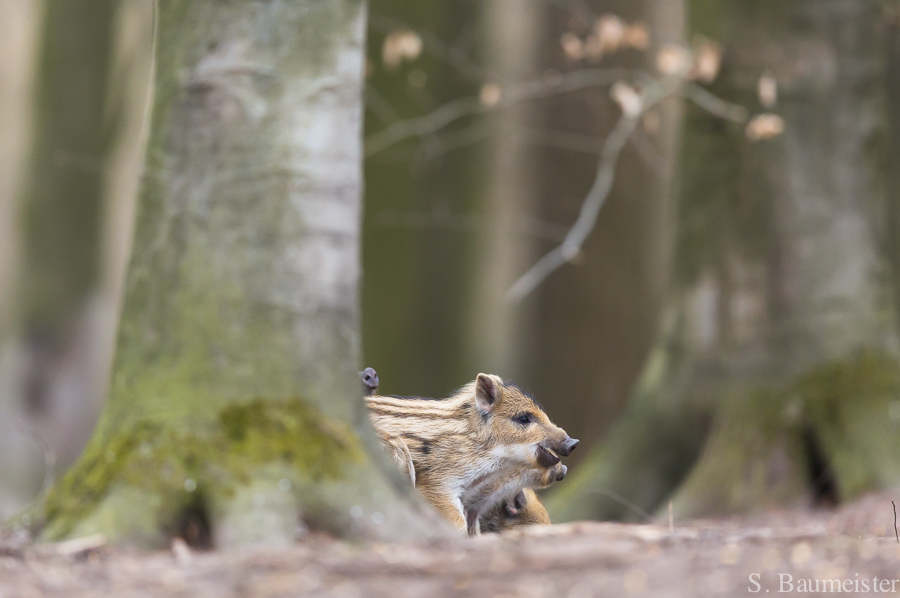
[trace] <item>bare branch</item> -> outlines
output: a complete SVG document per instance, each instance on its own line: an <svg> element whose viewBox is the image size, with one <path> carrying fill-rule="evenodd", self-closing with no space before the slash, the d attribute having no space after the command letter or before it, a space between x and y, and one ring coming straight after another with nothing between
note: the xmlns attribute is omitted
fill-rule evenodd
<svg viewBox="0 0 900 598"><path fill-rule="evenodd" d="M649 523L654 523L655 519L648 513L633 502L627 499L621 495L609 489L602 488L585 492L582 495L587 496L595 494L607 497L622 505L630 510Z"/></svg>
<svg viewBox="0 0 900 598"><path fill-rule="evenodd" d="M748 121L748 112L746 108L742 106L724 101L708 91L704 88L694 83L691 83L686 86L686 97L705 110L718 117L742 124Z"/></svg>
<svg viewBox="0 0 900 598"><path fill-rule="evenodd" d="M549 252L516 281L506 293L507 300L516 303L529 294L555 270L578 256L585 240L595 226L600 210L609 194L614 180L616 163L623 147L631 136L642 115L657 102L678 90L682 83L679 78L667 78L654 83L645 88L643 102L639 111L635 113L623 113L613 130L607 138L601 155L595 180L582 205L580 214L561 245Z"/></svg>
<svg viewBox="0 0 900 598"><path fill-rule="evenodd" d="M520 103L568 93L587 88L608 86L622 80L641 81L652 85L653 79L644 72L627 69L584 69L567 73L553 75L529 82L510 85L503 89L502 97L498 105L493 107L486 106L477 98L470 97L457 99L447 103L425 116L396 122L367 138L365 152L367 157L379 152L403 140L413 137L422 137L433 134L452 123L465 117L511 107Z"/></svg>
<svg viewBox="0 0 900 598"><path fill-rule="evenodd" d="M365 155L368 157L410 137L421 137L432 134L451 123L464 117L481 113L486 110L477 98L470 97L454 100L442 106L426 116L396 122L367 138L365 142Z"/></svg>
<svg viewBox="0 0 900 598"><path fill-rule="evenodd" d="M489 137L498 131L498 123L492 122L485 120L480 120L457 131L441 135L440 139L441 145L441 153L445 153L453 150L462 148L479 142ZM434 158L441 154L433 154L428 157Z"/></svg>
<svg viewBox="0 0 900 598"><path fill-rule="evenodd" d="M741 123L747 122L748 114L744 107L724 101L700 86L676 76L655 79L645 72L623 69L583 69L573 72L553 75L529 82L506 86L497 105L488 106L478 98L461 98L447 103L425 116L393 123L366 139L366 153L368 157L410 137L430 137L445 127L462 118L511 107L525 101L535 100L593 87L609 86L622 82L622 87L613 91L627 92L627 99L635 105L625 105L623 93L618 99L624 111L613 130L603 143L595 181L583 203L578 217L561 244L546 254L516 281L508 290L506 296L508 301L517 303L530 293L554 271L580 254L584 242L595 226L600 211L612 189L617 161L625 144L632 139L641 154L659 174L665 174L667 166L654 158L643 138L635 137L637 124L650 107L666 97L679 93L717 117ZM527 139L576 150L594 152L595 147L580 135L553 131L525 134ZM457 133L454 140L433 141L432 148L439 152L480 140L489 134L490 128L483 123L476 124ZM625 81L639 83L643 90L642 94L637 94Z"/></svg>
<svg viewBox="0 0 900 598"><path fill-rule="evenodd" d="M383 125L388 125L401 119L400 115L386 99L371 85L367 85L365 97L366 107L369 110L380 120Z"/></svg>

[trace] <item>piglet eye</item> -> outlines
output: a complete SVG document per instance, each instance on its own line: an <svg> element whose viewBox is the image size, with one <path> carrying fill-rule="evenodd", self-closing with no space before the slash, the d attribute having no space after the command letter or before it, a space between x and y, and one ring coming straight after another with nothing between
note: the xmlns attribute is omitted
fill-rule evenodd
<svg viewBox="0 0 900 598"><path fill-rule="evenodd" d="M514 418L516 422L524 426L529 424L533 421L531 414L526 414L519 415Z"/></svg>

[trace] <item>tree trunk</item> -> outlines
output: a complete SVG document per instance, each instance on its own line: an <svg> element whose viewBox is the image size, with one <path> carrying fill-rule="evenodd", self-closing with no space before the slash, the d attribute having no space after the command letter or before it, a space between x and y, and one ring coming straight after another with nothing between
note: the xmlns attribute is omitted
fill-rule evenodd
<svg viewBox="0 0 900 598"><path fill-rule="evenodd" d="M0 255L15 257L0 265L4 297L0 297L0 395L0 449L6 457L0 468L0 511L22 507L39 492L46 479L52 479L56 466L70 466L86 442L100 409L103 383L108 373L114 315L115 291L103 292L101 262L105 169L116 116L109 113L107 80L118 1L95 2L49 1L38 10L36 3L19 3L2 22L15 30L2 38L18 45L4 53L6 64L18 62L20 70L35 72L33 117L27 104L14 104L32 95L29 77L10 72L8 98L9 121L2 127L10 144L4 152L18 155L2 162L26 173L18 178L12 171L3 176L1 226L13 229L0 231Z"/></svg>
<svg viewBox="0 0 900 598"><path fill-rule="evenodd" d="M513 224L534 216L539 199L538 150L529 140L529 128L537 128L541 119L540 107L532 103L524 103L491 116L497 126L490 142L482 204L489 226L479 230L475 240L477 257L472 264L473 288L467 302L466 364L471 372L488 371L522 381L524 352L520 348L534 336L533 303L513 307L506 298L506 291L539 256L534 237L515 231ZM536 80L540 75L540 49L548 13L545 5L524 0L497 0L483 4L481 29L485 40L485 70L490 79L489 84L503 86Z"/></svg>
<svg viewBox="0 0 900 598"><path fill-rule="evenodd" d="M884 189L876 174L877 157L868 154L883 118L876 38L878 2L821 3L799 0L784 3L732 2L719 5L697 2L694 23L699 32L725 42L726 68L715 91L758 110L754 94L759 77L768 70L777 79L780 99L776 110L787 122L784 135L751 146L742 132L694 112L687 132L676 281L668 299L668 325L650 358L629 409L606 443L578 470L552 506L567 517L622 518L635 506L651 512L681 483L674 505L680 516L745 510L762 506L845 500L867 490L891 486L900 481L900 469L890 456L898 450L895 398L900 394L900 370L892 348L897 340L879 216L884 209ZM608 495L620 495L636 505L613 504ZM711 433L703 446L705 423L712 417Z"/></svg>
<svg viewBox="0 0 900 598"><path fill-rule="evenodd" d="M886 88L888 129L887 176L888 199L886 212L889 230L888 239L893 278L895 313L900 315L900 15L896 10L886 18L886 50L884 79Z"/></svg>
<svg viewBox="0 0 900 598"><path fill-rule="evenodd" d="M7 457L0 463L0 520L22 507L35 493L28 493L40 485L42 471L34 475L34 464L41 466L39 449L23 431L14 429L9 386L10 357L15 337L13 326L16 268L18 248L17 203L20 188L26 178L21 174L28 157L29 137L31 76L35 69L39 16L33 2L1 2L0 7L0 120L0 384L0 409L5 416L0 433L0 452Z"/></svg>
<svg viewBox="0 0 900 598"><path fill-rule="evenodd" d="M306 526L349 536L397 537L441 529L387 462L370 432L359 385L359 316L360 122L365 6L360 0L320 3L307 0L244 2L169 0L158 5L155 100L109 400L97 430L80 461L29 516L35 517L45 539L101 532L115 541L161 546L172 534L221 546L252 542L285 543Z"/></svg>

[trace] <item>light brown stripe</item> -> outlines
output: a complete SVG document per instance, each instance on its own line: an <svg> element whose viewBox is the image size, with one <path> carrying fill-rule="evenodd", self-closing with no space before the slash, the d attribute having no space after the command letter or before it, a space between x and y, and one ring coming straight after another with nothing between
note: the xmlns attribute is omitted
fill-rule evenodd
<svg viewBox="0 0 900 598"><path fill-rule="evenodd" d="M452 413L442 412L405 411L385 409L380 406L369 405L369 410L376 415L389 418L402 419L411 419L415 418L426 419L452 419Z"/></svg>
<svg viewBox="0 0 900 598"><path fill-rule="evenodd" d="M456 412L452 411L435 410L403 409L389 405L373 404L369 404L367 407L372 410L377 409L387 412L393 413L401 416L406 415L422 414L429 415L439 416L448 418L452 418Z"/></svg>
<svg viewBox="0 0 900 598"><path fill-rule="evenodd" d="M389 405L411 409L434 409L451 410L457 406L453 403L445 400L402 399L394 398L395 397L372 396L366 398L366 402Z"/></svg>

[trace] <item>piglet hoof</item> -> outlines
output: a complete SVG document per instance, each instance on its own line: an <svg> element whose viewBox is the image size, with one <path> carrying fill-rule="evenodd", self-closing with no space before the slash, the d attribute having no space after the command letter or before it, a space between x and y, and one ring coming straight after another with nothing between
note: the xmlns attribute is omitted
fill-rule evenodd
<svg viewBox="0 0 900 598"><path fill-rule="evenodd" d="M558 471L556 476L556 480L557 482L562 481L565 477L567 473L567 468L565 465L561 465Z"/></svg>

